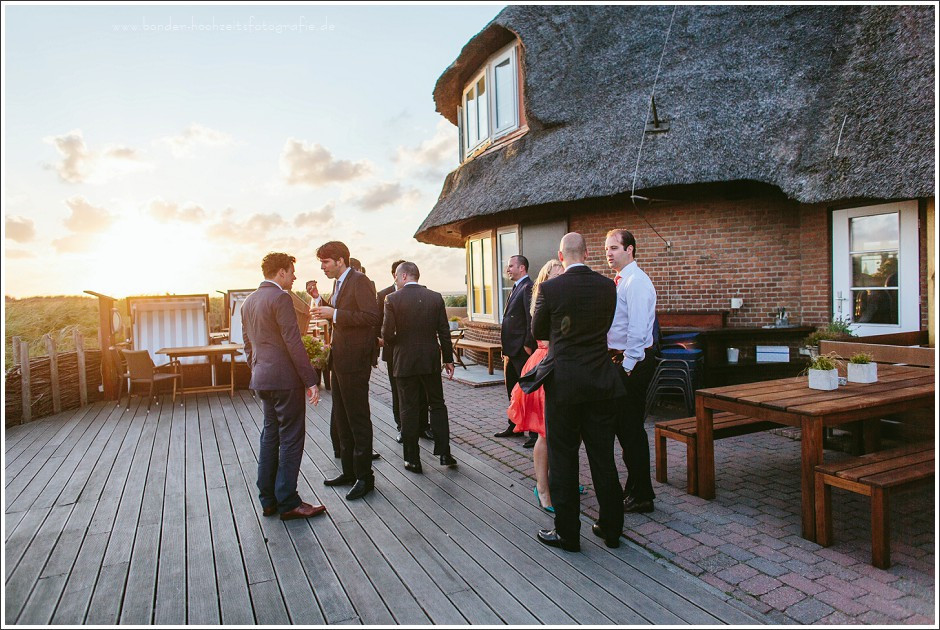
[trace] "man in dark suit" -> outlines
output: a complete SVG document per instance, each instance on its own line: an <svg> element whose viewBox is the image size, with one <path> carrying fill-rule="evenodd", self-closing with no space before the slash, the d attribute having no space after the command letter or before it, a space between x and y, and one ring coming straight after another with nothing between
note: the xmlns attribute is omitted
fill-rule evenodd
<svg viewBox="0 0 940 630"><path fill-rule="evenodd" d="M419 411L422 390L426 392L435 444L434 454L440 457L441 465L453 467L458 464L450 453L448 412L445 404L440 373L442 358L449 379L454 375L453 352L445 307L442 295L418 284L420 273L415 263L402 262L396 270L396 284L399 289L386 298L382 337L394 346L394 374L399 391L402 417L402 428L405 468L411 472L421 473L420 450L418 445Z"/></svg>
<svg viewBox="0 0 940 630"><path fill-rule="evenodd" d="M296 490L305 439L305 427L303 394L306 387L309 403L319 403L318 383L319 375L312 366L302 343L291 297L288 293L295 279L294 268L295 257L282 253L270 253L262 260L262 271L265 278L257 290L247 297L241 308L245 352L251 373L250 388L257 391L262 403L264 424L260 439L257 485L264 516L270 516L279 512L281 521L316 516L327 511L324 506L305 503L300 498Z"/></svg>
<svg viewBox="0 0 940 630"><path fill-rule="evenodd" d="M380 322L377 334L382 359L386 362L386 367L389 379L392 398L393 415L398 432L397 441L402 444L402 430L399 395L394 374L394 359L393 344L382 337L382 325L384 321L384 310L385 298L396 290L395 275L398 267L405 260L396 260L391 266L393 284L377 293L377 301L380 317ZM429 426L429 420L427 400L427 396L422 387L419 397L419 436L429 439L433 439Z"/></svg>
<svg viewBox="0 0 940 630"><path fill-rule="evenodd" d="M504 371L507 393L511 399L512 389L518 381L525 363L537 346L531 330L531 299L533 283L528 274L529 261L525 256L517 255L511 257L505 272L514 282L514 286L505 306L501 328L501 343L505 367ZM508 421L508 427L494 437L508 437L516 435L514 423ZM530 431L529 440L524 444L524 448L533 448L538 435Z"/></svg>
<svg viewBox="0 0 940 630"><path fill-rule="evenodd" d="M614 457L614 441L617 407L625 393L618 373L608 354L606 335L614 316L616 297L615 283L585 266L586 249L583 237L577 233L568 233L561 241L559 258L567 269L562 275L541 284L533 318L533 331L536 339L550 341L548 354L538 368L521 379L520 384L525 391L534 391L541 383L545 390L546 433L548 442L549 484L555 515L555 530L539 530L538 537L542 543L569 551L579 551L580 507L578 484L580 444L584 442L598 499L600 517L593 530L610 547L618 547L623 524L621 489Z"/></svg>
<svg viewBox="0 0 940 630"><path fill-rule="evenodd" d="M315 315L334 322L329 363L333 400L333 410L339 435L342 475L323 481L328 486L353 485L346 498L352 500L361 498L374 489L374 476L371 465L373 457L372 443L373 433L368 396L373 353L375 348L375 329L379 319L374 286L367 276L352 269L349 265L349 250L341 241L330 241L319 247L316 253L326 277L336 280L330 303L324 305L319 295L312 296L320 304L312 309Z"/></svg>

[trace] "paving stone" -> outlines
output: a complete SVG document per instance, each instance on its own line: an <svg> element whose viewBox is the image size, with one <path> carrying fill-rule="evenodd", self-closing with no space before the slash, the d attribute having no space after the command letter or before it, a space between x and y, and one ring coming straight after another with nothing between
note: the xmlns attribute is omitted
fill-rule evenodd
<svg viewBox="0 0 940 630"><path fill-rule="evenodd" d="M762 558L774 563L781 564L790 560L790 556L782 553L781 552L761 544L750 549L749 551Z"/></svg>
<svg viewBox="0 0 940 630"><path fill-rule="evenodd" d="M745 562L750 566L767 575L776 577L788 573L789 569L782 565L760 557L755 557Z"/></svg>
<svg viewBox="0 0 940 630"><path fill-rule="evenodd" d="M664 543L662 546L676 554L681 554L695 547L701 546L698 542L690 538L684 537L680 537Z"/></svg>
<svg viewBox="0 0 940 630"><path fill-rule="evenodd" d="M689 536L700 532L700 529L687 522L680 520L673 520L664 524L664 526L674 530L684 535Z"/></svg>
<svg viewBox="0 0 940 630"><path fill-rule="evenodd" d="M738 564L736 560L725 554L719 552L714 555L705 558L698 562L705 569L715 574Z"/></svg>
<svg viewBox="0 0 940 630"><path fill-rule="evenodd" d="M936 618L933 616L927 616L919 614L915 614L904 621L908 624L917 625L923 625L937 627Z"/></svg>
<svg viewBox="0 0 940 630"><path fill-rule="evenodd" d="M805 599L807 595L799 590L789 586L784 585L774 589L763 595L759 599L772 607L781 611Z"/></svg>
<svg viewBox="0 0 940 630"><path fill-rule="evenodd" d="M742 581L738 585L738 587L754 596L758 596L763 595L781 586L782 585L780 581L766 575L758 575Z"/></svg>
<svg viewBox="0 0 940 630"><path fill-rule="evenodd" d="M820 620L819 623L825 625L858 625L859 621L855 618L847 615L840 611L834 611L834 612Z"/></svg>
<svg viewBox="0 0 940 630"><path fill-rule="evenodd" d="M759 575L759 572L749 566L742 564L737 564L715 573L717 577L732 585L738 585L743 581Z"/></svg>
<svg viewBox="0 0 940 630"><path fill-rule="evenodd" d="M812 580L798 573L788 573L777 577L780 581L801 591L810 595L814 595L825 590L825 587L819 585Z"/></svg>
<svg viewBox="0 0 940 630"><path fill-rule="evenodd" d="M896 601L889 601L873 595L865 597L865 602L870 608L882 613L894 619L899 620L905 619L911 615L912 611L908 610L903 607Z"/></svg>
<svg viewBox="0 0 940 630"><path fill-rule="evenodd" d="M848 615L858 616L870 609L840 591L826 590L814 595L815 598L831 606L836 610L843 612Z"/></svg>
<svg viewBox="0 0 940 630"><path fill-rule="evenodd" d="M724 553L741 562L747 561L754 557L754 554L733 544L720 545L719 550Z"/></svg>
<svg viewBox="0 0 940 630"><path fill-rule="evenodd" d="M808 598L789 607L784 612L798 623L807 625L815 623L824 617L832 613L834 609L828 605L813 598Z"/></svg>

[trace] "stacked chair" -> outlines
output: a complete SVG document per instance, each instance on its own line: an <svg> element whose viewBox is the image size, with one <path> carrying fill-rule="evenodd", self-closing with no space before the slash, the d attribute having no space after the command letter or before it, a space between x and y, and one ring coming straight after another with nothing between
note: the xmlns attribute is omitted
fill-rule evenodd
<svg viewBox="0 0 940 630"><path fill-rule="evenodd" d="M657 359L657 366L647 391L646 405L648 410L662 394L678 394L683 397L683 401L689 413L694 413L694 391L700 387L702 379L703 351L698 347L698 333L681 333L662 337L660 355Z"/></svg>

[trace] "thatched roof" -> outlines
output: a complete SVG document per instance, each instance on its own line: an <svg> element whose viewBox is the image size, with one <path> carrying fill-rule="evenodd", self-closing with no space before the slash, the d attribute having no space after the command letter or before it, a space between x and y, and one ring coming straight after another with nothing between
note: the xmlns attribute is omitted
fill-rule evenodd
<svg viewBox="0 0 940 630"><path fill-rule="evenodd" d="M786 196L804 203L862 198L893 199L934 195L934 12L932 6L678 6L664 54L655 97L659 116L669 121L669 132L645 135L636 186L637 194L652 188L717 182L750 181L778 187ZM462 247L462 227L471 218L631 192L651 91L674 6L510 6L465 45L459 57L441 76L433 92L439 112L454 123L463 84L497 48L517 35L523 46L524 106L530 130L521 139L465 163L447 176L438 202L415 235L420 242Z"/></svg>

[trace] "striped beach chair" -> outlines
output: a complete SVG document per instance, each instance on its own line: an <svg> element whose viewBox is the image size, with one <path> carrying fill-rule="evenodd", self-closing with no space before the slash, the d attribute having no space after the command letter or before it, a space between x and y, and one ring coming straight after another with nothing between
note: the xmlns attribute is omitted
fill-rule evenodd
<svg viewBox="0 0 940 630"><path fill-rule="evenodd" d="M209 298L207 294L191 295L149 296L128 297L127 301L131 324L132 339L134 350L148 350L157 363L165 362L165 356L156 354L158 350L169 347L191 347L206 346L210 344L208 319L209 305ZM204 363L208 361L207 357L181 357L180 362L184 364Z"/></svg>

